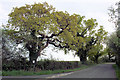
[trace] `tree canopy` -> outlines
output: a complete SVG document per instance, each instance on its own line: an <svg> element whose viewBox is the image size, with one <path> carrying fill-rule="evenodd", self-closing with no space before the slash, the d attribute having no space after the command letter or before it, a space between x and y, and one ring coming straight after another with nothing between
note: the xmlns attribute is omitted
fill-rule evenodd
<svg viewBox="0 0 120 80"><path fill-rule="evenodd" d="M29 55L30 57L30 61L36 60L39 55L41 55L41 51L49 45L47 44L52 44L57 47L64 48L68 48L68 44L65 43L65 37L71 40L72 39L71 37L74 32L75 35L76 27L77 23L79 19L78 20L78 15L74 14L73 15L69 15L69 13L60 11L55 11L55 7L54 9L50 4L49 6L46 2L42 4L40 3L36 4L36 3L32 5L26 5L19 8L17 7L12 9L14 10L9 14L9 18L8 23L6 27L8 31L7 30L7 34L11 36L11 38L15 39L17 42L17 44L24 43L25 48L27 48L30 53ZM67 30L71 29L69 28L74 29L72 33ZM65 36L63 35L67 35L67 37Z"/></svg>
<svg viewBox="0 0 120 80"><path fill-rule="evenodd" d="M119 66L120 66L120 53L119 55L120 51L120 17L119 19L120 15L119 16L120 12L120 8L119 5L120 7L120 2L117 2L116 5L117 7L116 8L112 7L109 9L109 15L112 22L115 23L116 29L115 35L113 32L111 35L108 40L109 44L108 42L108 46L115 54L116 52L116 61Z"/></svg>
<svg viewBox="0 0 120 80"><path fill-rule="evenodd" d="M24 46L29 52L29 59L31 63L34 61L36 62L37 58L42 54L41 51L45 49L49 44L53 45L56 47L62 48L66 52L70 50L73 50L77 52L75 54L79 56L82 62L83 60L83 63L86 59L88 52L95 47L98 43L99 42L103 42L104 38L105 39L107 32L103 29L103 25L98 27L98 22L97 24L96 19L92 19L92 18L87 20L83 19L86 18L77 14L73 14L71 15L67 12L60 11L56 11L56 9L52 6L45 2L43 3L36 3L32 5L26 5L18 8L18 7L13 8L12 12L9 14L9 18L8 23L5 27L6 29L6 34L10 35L11 38L15 40L16 40L17 44L21 44L21 42Z"/></svg>
<svg viewBox="0 0 120 80"><path fill-rule="evenodd" d="M86 20L82 20L82 21L78 28L77 34L75 39L74 44L75 45L73 49L77 52L74 54L80 57L80 62L81 60L83 64L85 62L87 57L90 50L94 48L93 46L97 45L98 43L102 45L102 44L106 37L107 33L104 29L103 26L99 26L98 28L98 22L97 24L96 19L91 19L93 18Z"/></svg>

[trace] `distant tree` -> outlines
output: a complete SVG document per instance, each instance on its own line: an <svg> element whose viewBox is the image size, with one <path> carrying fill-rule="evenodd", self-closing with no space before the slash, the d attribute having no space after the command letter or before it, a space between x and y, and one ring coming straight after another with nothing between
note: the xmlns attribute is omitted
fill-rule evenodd
<svg viewBox="0 0 120 80"><path fill-rule="evenodd" d="M93 46L97 44L99 40L100 41L102 42L106 37L107 33L103 28L103 26L100 26L99 29L95 29L98 27L98 24L95 19L89 19L87 20L83 20L83 24L81 24L79 30L78 28L79 31L77 33L76 42L75 46L76 44L76 49L75 47L76 53L75 53L78 57L79 55L80 61L84 64L86 62L89 51L93 48Z"/></svg>
<svg viewBox="0 0 120 80"><path fill-rule="evenodd" d="M105 49L108 56L109 61L111 61L111 58L114 57L115 57L115 53L107 46Z"/></svg>
<svg viewBox="0 0 120 80"><path fill-rule="evenodd" d="M88 56L90 60L91 60L98 64L98 58L104 54L102 48L103 50L103 46L99 44L95 44L97 45L94 45L92 49L90 50L88 54L90 56Z"/></svg>
<svg viewBox="0 0 120 80"><path fill-rule="evenodd" d="M110 43L111 47L115 48L115 50L114 50L117 55L116 55L117 64L120 66L120 54L119 53L120 53L120 48L119 47L120 46L120 20L119 20L120 18L119 18L120 16L118 14L120 14L119 10L120 11L120 8L118 6L120 6L120 2L116 2L115 6L116 5L116 7L112 7L109 10L110 21L112 21L113 23L115 23L115 26L116 26L116 34L114 35L115 37L114 37L111 35L112 37L111 37L111 40L114 39L115 42L114 43ZM116 41L117 40L117 41ZM113 42L113 41L112 41ZM117 43L116 43L117 42ZM115 47L116 47L116 48ZM117 50L116 50L117 49ZM117 51L117 52L116 52Z"/></svg>
<svg viewBox="0 0 120 80"><path fill-rule="evenodd" d="M4 64L4 61L15 59L13 60L19 60L23 57L22 52L25 50L23 49L20 50L18 47L18 43L17 45L14 39L13 41L8 34L7 36L5 33L6 31L5 30L1 30L2 32L2 37L1 35L2 39L2 46L1 44L2 50L2 61ZM22 51L21 52L21 50L22 50ZM25 56L24 55L24 57L25 57Z"/></svg>
<svg viewBox="0 0 120 80"><path fill-rule="evenodd" d="M107 42L107 46L111 49L112 53L113 51L116 55L116 62L119 66L120 63L119 61L120 59L119 58L120 54L119 56L120 49L120 45L119 44L117 35L114 33L110 35Z"/></svg>

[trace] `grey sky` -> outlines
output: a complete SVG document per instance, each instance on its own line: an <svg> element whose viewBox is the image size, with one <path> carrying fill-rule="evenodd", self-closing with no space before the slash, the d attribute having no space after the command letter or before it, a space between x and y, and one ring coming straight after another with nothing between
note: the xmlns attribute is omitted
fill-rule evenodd
<svg viewBox="0 0 120 80"><path fill-rule="evenodd" d="M38 3L39 2L45 2L45 1L52 5L56 8L56 10L62 11L66 11L70 13L70 14L77 13L75 14L80 14L82 16L86 16L87 20L89 18L93 18L98 20L96 21L100 24L99 25L105 26L104 27L106 30L107 31L110 33L114 31L113 25L114 26L112 23L108 22L109 17L107 13L108 13L108 10L107 10L110 6L115 4L115 3L119 1L120 0L0 0L0 25L7 23L8 17L7 15L11 12L12 8L17 6L18 7L22 6L26 4L34 4L34 2ZM52 56L56 58L60 57L61 60L66 60L70 59L69 60L73 59L74 60L74 57L71 55L68 59L63 57L63 53L62 51L56 52L58 53L50 51L48 53L49 53L48 56L51 52L51 54L55 54L58 56ZM75 59L75 60L77 59L78 61L78 58ZM48 49L50 50L50 48ZM62 54L59 54L60 53Z"/></svg>

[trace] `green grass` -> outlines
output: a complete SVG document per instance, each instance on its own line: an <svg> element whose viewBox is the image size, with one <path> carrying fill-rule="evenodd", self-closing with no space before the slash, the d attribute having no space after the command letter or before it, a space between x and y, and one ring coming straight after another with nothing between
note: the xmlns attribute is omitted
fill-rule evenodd
<svg viewBox="0 0 120 80"><path fill-rule="evenodd" d="M0 71L0 77L2 75L2 71Z"/></svg>
<svg viewBox="0 0 120 80"><path fill-rule="evenodd" d="M118 67L115 63L113 66L116 72L116 75L119 80L120 80L120 67Z"/></svg>
<svg viewBox="0 0 120 80"><path fill-rule="evenodd" d="M52 70L41 71L37 72L27 71L14 71L16 70L12 71L2 71L2 75L5 76L25 76L38 75L50 74L61 73L70 72L79 70L87 68L91 66L94 66L92 65L82 65L80 66L82 67L73 69L63 70L56 70L52 71Z"/></svg>

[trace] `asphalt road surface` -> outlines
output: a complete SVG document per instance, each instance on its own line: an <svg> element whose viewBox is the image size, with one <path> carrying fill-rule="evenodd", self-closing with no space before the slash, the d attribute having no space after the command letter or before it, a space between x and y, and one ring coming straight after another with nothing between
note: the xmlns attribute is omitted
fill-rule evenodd
<svg viewBox="0 0 120 80"><path fill-rule="evenodd" d="M63 79L67 80L71 80L72 78L72 80L76 79L80 80L85 79L86 80L87 79L94 80L92 79L100 80L98 79L107 80L105 79L110 80L111 79L112 80L116 80L116 76L115 71L112 66L114 64L112 63L107 63L105 64L100 64L89 68L73 72L65 73L57 74L47 75L33 76L28 76L24 77L26 76L16 77L8 77L10 76L3 77L3 79L1 80L65 80ZM14 79L15 78L17 79Z"/></svg>
<svg viewBox="0 0 120 80"><path fill-rule="evenodd" d="M96 66L91 67L89 68L74 72L71 74L66 76L62 76L62 78L116 78L115 70L113 69L112 64L113 63L108 63L110 64L100 64Z"/></svg>

